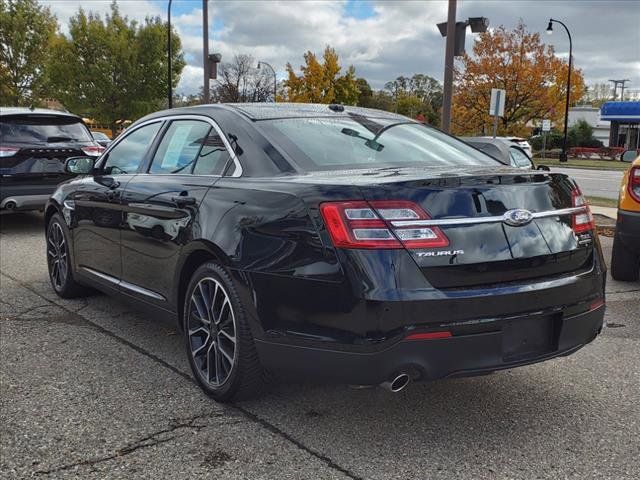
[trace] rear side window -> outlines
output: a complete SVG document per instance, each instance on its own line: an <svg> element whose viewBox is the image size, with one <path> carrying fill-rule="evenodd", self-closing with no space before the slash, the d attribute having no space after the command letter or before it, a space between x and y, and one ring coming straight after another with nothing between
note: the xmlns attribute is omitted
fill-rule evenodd
<svg viewBox="0 0 640 480"><path fill-rule="evenodd" d="M230 161L230 155L221 138L215 129L211 129L205 141L193 171L194 174L203 175L232 175L235 167ZM229 165L226 171L224 171L227 165Z"/></svg>
<svg viewBox="0 0 640 480"><path fill-rule="evenodd" d="M176 120L171 123L164 136L155 154L148 173L163 174L190 173L195 165L201 150L208 140L211 127L208 123L202 121L192 120Z"/></svg>
<svg viewBox="0 0 640 480"><path fill-rule="evenodd" d="M527 155L523 152L515 148L509 148L510 157L514 166L521 167L531 167L532 165L531 161Z"/></svg>
<svg viewBox="0 0 640 480"><path fill-rule="evenodd" d="M93 140L87 128L78 118L59 115L18 115L16 116L4 116L0 121L0 141L4 144L18 143L33 144L65 142L89 142Z"/></svg>
<svg viewBox="0 0 640 480"><path fill-rule="evenodd" d="M406 167L425 167L496 166L501 163L458 140L435 129L429 128L417 123L365 117L353 115L349 117L337 118L298 118L267 120L261 122L274 141L286 151L303 169L311 171L357 168Z"/></svg>

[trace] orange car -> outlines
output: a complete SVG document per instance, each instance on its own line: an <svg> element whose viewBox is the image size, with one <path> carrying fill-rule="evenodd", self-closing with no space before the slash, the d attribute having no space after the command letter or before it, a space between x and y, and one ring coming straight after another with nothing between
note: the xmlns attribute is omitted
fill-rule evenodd
<svg viewBox="0 0 640 480"><path fill-rule="evenodd" d="M632 281L640 279L640 157L636 150L627 150L622 157L623 161L632 162L631 167L625 174L622 180L618 205L618 211L616 229L613 246L611 266L611 275L615 280Z"/></svg>

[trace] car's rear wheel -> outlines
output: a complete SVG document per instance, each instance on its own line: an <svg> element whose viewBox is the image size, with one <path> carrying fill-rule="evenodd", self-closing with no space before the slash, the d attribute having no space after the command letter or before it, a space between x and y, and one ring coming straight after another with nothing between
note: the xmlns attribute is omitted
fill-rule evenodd
<svg viewBox="0 0 640 480"><path fill-rule="evenodd" d="M614 238L611 265L611 274L614 279L622 281L637 281L640 277L640 255L639 255L627 248L617 235Z"/></svg>
<svg viewBox="0 0 640 480"><path fill-rule="evenodd" d="M224 269L215 263L209 262L200 267L193 275L188 288L183 311L186 348L190 366L197 381L206 393L216 400L221 402L249 398L261 392L265 382L264 372L260 364L247 320L246 312L232 279Z"/></svg>
<svg viewBox="0 0 640 480"><path fill-rule="evenodd" d="M47 226L46 235L46 242L47 262L50 282L56 294L63 298L71 298L85 296L89 293L89 289L79 284L74 280L71 260L69 252L69 232L65 223L60 215L56 213L51 218Z"/></svg>

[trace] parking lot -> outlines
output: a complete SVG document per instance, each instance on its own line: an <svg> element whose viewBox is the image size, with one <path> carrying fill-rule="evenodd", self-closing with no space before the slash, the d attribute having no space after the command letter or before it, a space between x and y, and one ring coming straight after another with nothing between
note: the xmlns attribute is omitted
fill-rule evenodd
<svg viewBox="0 0 640 480"><path fill-rule="evenodd" d="M638 479L640 470L640 283L608 282L607 326L600 337L573 356L481 377L415 384L395 395L378 388L359 390L340 385L276 384L264 398L229 406L217 404L203 395L191 377L180 335L170 326L133 310L129 305L100 294L67 302L56 297L48 285L44 252L42 215L34 213L0 216L0 283L1 453L0 478L160 478L293 479ZM602 238L606 257L610 257L611 239Z"/></svg>

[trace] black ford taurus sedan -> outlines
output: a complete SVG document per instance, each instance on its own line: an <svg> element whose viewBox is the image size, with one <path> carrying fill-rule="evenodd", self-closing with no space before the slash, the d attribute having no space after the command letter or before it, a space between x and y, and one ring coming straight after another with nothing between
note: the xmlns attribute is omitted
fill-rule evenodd
<svg viewBox="0 0 640 480"><path fill-rule="evenodd" d="M81 175L59 186L46 207L46 244L51 285L62 298L82 295L91 287L126 297L160 315L177 319L195 378L207 393L221 402L259 393L268 372L357 385L383 385L396 392L412 381L481 374L570 354L593 340L601 330L604 313L605 266L589 208L575 183L563 174L512 169L455 138L396 114L337 105L240 104L198 106L154 113L136 122L97 160L80 156L67 161L68 171Z"/></svg>

